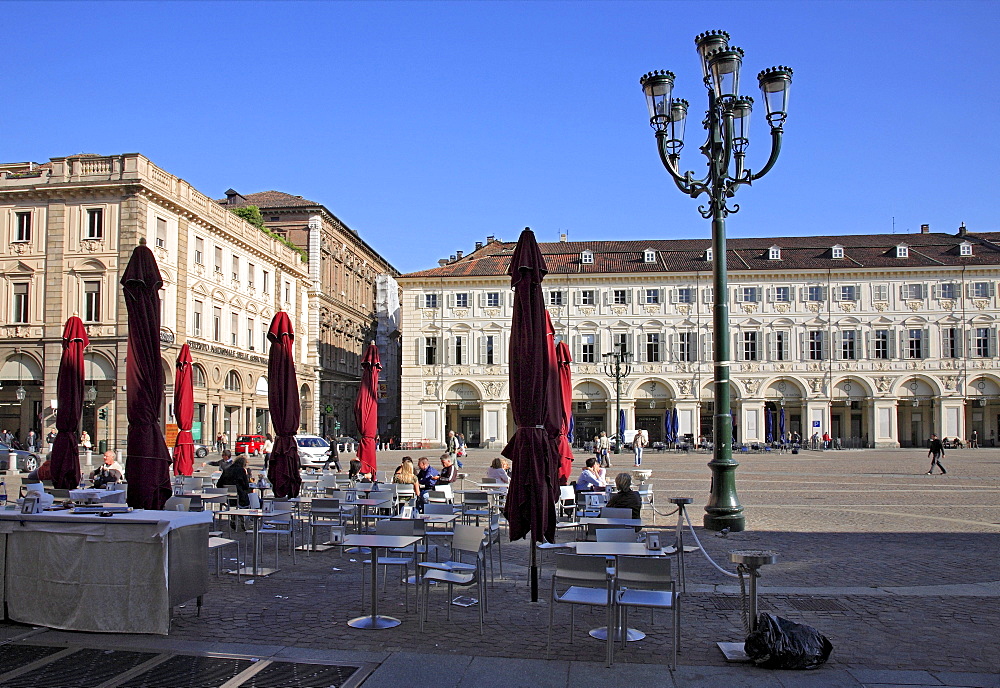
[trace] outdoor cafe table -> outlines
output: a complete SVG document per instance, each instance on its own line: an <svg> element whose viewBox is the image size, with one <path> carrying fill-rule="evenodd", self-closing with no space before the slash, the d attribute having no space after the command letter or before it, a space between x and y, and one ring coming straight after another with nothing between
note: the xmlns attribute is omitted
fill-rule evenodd
<svg viewBox="0 0 1000 688"><path fill-rule="evenodd" d="M383 499L357 499L347 502L348 505L353 504L363 507L363 512L359 514L359 524L363 524L365 518L369 517L369 510L374 507L378 507L391 501L391 497L387 497Z"/></svg>
<svg viewBox="0 0 1000 688"><path fill-rule="evenodd" d="M99 503L111 503L124 504L126 501L126 492L124 489L118 490L110 490L94 488L92 489L74 489L69 491L69 498L75 501L81 501L90 498Z"/></svg>
<svg viewBox="0 0 1000 688"><path fill-rule="evenodd" d="M208 590L208 535L212 513L141 510L114 513L111 517L60 510L27 515L15 510L0 510L0 605L13 621L71 631L168 634L172 607L203 596Z"/></svg>
<svg viewBox="0 0 1000 688"><path fill-rule="evenodd" d="M220 513L225 516L233 517L242 516L254 519L254 543L253 566L240 568L238 573L242 575L265 576L275 573L278 569L265 567L259 568L258 563L261 546L261 527L263 518L291 514L291 510L277 509L267 512L261 509L235 508Z"/></svg>
<svg viewBox="0 0 1000 688"><path fill-rule="evenodd" d="M378 611L378 596L377 565L379 549L400 549L412 546L422 539L418 536L405 536L362 534L349 534L342 544L346 547L371 548L371 614L355 618L349 621L348 625L354 628L370 630L391 628L401 624L400 620L390 616L379 616Z"/></svg>
<svg viewBox="0 0 1000 688"><path fill-rule="evenodd" d="M580 555L587 555L611 557L626 556L660 556L668 552L661 550L649 550L644 543L598 542L577 542L575 546L576 553ZM626 638L629 642L644 639L646 633L629 627ZM593 629L589 632L589 636L602 640L606 640L608 630L606 626ZM620 641L620 634L615 640ZM618 519L622 520L634 520L632 519Z"/></svg>
<svg viewBox="0 0 1000 688"><path fill-rule="evenodd" d="M622 518L586 517L581 517L575 522L581 525L588 526L634 527L642 527L643 523L641 519Z"/></svg>

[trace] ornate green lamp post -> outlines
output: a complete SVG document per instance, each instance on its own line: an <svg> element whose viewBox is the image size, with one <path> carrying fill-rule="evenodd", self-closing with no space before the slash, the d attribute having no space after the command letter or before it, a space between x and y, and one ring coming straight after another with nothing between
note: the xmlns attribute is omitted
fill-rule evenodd
<svg viewBox="0 0 1000 688"><path fill-rule="evenodd" d="M744 50L729 46L729 34L724 31L709 31L695 37L708 95L708 107L703 125L707 132L707 141L699 148L708 161L707 175L697 179L694 172L681 173L679 166L688 101L672 97L675 74L668 71L654 71L643 76L640 82L645 95L662 163L679 189L693 198L707 194L708 201L698 208L703 218L712 220L712 252L714 284L714 454L709 466L712 471L712 486L703 526L712 530L743 531L745 520L736 492L735 470L739 464L732 459L732 431L730 379L730 353L725 217L739 210L739 205L726 205L741 185L749 185L770 171L779 156L792 70L787 67L773 67L760 72L758 79L764 100L771 132L771 152L766 164L756 173L745 167L745 156L749 141L749 121L753 100L739 94L739 77Z"/></svg>
<svg viewBox="0 0 1000 688"><path fill-rule="evenodd" d="M621 380L627 378L631 373L632 354L626 351L623 343L617 343L612 352L603 354L605 375L615 380L616 396L616 413L614 421L616 441L614 449L614 454L620 454L622 445L624 441L623 430L619 422L621 415Z"/></svg>

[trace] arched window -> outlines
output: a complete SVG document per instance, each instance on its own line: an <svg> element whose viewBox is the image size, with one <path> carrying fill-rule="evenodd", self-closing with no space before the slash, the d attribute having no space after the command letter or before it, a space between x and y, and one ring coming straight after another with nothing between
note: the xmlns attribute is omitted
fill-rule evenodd
<svg viewBox="0 0 1000 688"><path fill-rule="evenodd" d="M193 387L198 388L205 388L207 385L207 378L204 369L198 365L192 365L192 379Z"/></svg>
<svg viewBox="0 0 1000 688"><path fill-rule="evenodd" d="M225 381L225 390L230 391L237 392L241 391L242 384L239 374L235 371L230 371L227 375Z"/></svg>

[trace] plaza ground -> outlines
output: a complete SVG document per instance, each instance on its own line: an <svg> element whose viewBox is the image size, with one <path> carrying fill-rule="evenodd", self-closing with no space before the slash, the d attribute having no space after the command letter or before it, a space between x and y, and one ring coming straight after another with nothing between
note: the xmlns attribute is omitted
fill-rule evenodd
<svg viewBox="0 0 1000 688"><path fill-rule="evenodd" d="M748 529L722 538L699 527L710 484L709 454L647 452L642 467L651 470L658 512L673 512L670 496L692 497L691 518L708 555L732 572L726 553L743 547L778 551L779 563L762 569L760 609L813 626L829 637L835 649L829 663L816 672L775 672L726 663L715 642L742 640L738 581L715 570L699 552L687 556L688 591L682 609L682 649L677 672L667 673L668 632L658 621L651 626L648 614L636 614L631 625L646 631L648 638L617 652L614 669L603 668L604 644L585 635L586 629L603 624L603 611L576 610L576 636L569 638L567 609L557 609L549 661L545 661L551 558L544 554L540 602L530 603L527 582L528 547L524 541L503 544L504 576L491 587L485 633L479 636L476 609L454 607L450 623L444 618L443 592L432 591L431 617L424 633L419 632L412 590L406 611L403 588L389 582L381 608L404 621L399 627L378 632L355 630L345 623L360 613L360 557L335 551L299 555L296 566L283 550L277 575L239 584L233 576L212 577L200 618L193 603L176 611L169 637L113 636L46 631L31 641L107 647L158 647L259 656L319 657L369 663L374 670L363 685L499 685L627 685L626 679L651 685L703 686L793 686L934 685L1000 687L1000 648L995 635L1000 623L1000 449L950 450L944 460L948 475L924 475L930 463L920 450L869 450L740 455L737 485ZM470 479L480 478L497 451L473 450L462 461ZM441 450L380 453L379 466L390 471L403 455L439 457ZM654 528L663 530L662 540L672 541L676 516L656 515ZM631 453L612 457L611 474L633 469ZM26 628L7 623L0 628L10 638ZM575 476L587 455L579 454Z"/></svg>

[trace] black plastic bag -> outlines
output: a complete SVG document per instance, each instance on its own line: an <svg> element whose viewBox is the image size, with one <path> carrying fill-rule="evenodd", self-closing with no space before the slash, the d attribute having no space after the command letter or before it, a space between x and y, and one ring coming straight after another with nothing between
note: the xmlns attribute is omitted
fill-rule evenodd
<svg viewBox="0 0 1000 688"><path fill-rule="evenodd" d="M828 660L833 648L831 642L815 628L766 613L760 613L756 628L745 640L745 651L748 656L757 666L772 669L812 669L817 668Z"/></svg>

